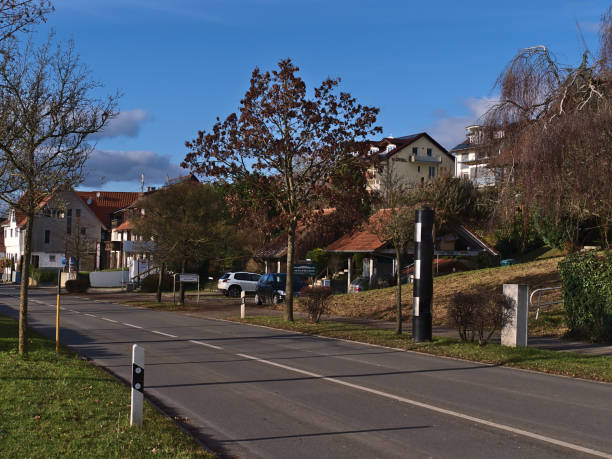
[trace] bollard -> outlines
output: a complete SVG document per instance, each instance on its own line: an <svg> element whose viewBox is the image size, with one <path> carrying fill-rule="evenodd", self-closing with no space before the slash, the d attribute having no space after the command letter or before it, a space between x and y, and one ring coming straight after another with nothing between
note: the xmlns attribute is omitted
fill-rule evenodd
<svg viewBox="0 0 612 459"><path fill-rule="evenodd" d="M431 341L432 337L432 322L431 305L433 293L433 277L432 273L433 265L433 254L434 250L433 237L434 211L427 206L420 210L416 210L415 219L415 250L413 299L414 303L413 308L412 335L415 342Z"/></svg>
<svg viewBox="0 0 612 459"><path fill-rule="evenodd" d="M132 426L142 427L143 419L143 401L144 379L144 348L136 344L134 344L132 348L132 378L131 401L130 424Z"/></svg>
<svg viewBox="0 0 612 459"><path fill-rule="evenodd" d="M246 315L245 294L246 295L244 290L242 290L241 293L241 319L244 319Z"/></svg>
<svg viewBox="0 0 612 459"><path fill-rule="evenodd" d="M528 285L520 284L503 284L503 294L511 299L512 303L512 307L510 316L501 331L501 344L507 346L513 347L522 346L527 346L528 310Z"/></svg>

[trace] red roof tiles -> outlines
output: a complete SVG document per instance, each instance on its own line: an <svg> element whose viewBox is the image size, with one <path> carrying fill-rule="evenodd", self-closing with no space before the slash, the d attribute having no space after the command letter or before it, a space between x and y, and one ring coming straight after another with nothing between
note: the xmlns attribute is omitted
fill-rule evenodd
<svg viewBox="0 0 612 459"><path fill-rule="evenodd" d="M77 194L97 217L107 228L111 228L111 217L114 212L129 206L135 202L142 194L138 192L123 192L93 191L89 192L83 191L76 191Z"/></svg>

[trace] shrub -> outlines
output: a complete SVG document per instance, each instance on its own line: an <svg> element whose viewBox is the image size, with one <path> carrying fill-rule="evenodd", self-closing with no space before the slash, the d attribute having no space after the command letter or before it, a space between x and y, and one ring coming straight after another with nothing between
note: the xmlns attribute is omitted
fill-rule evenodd
<svg viewBox="0 0 612 459"><path fill-rule="evenodd" d="M451 324L458 330L461 340L465 342L472 342L477 336L479 345L483 346L489 341L494 332L499 331L510 318L511 310L511 301L501 293L457 293L452 296L450 308L448 310L448 317Z"/></svg>
<svg viewBox="0 0 612 459"><path fill-rule="evenodd" d="M321 287L317 286L315 287L304 287L300 292L300 301L304 306L312 322L318 323L322 314L328 311L329 300L332 294L332 289L328 287Z"/></svg>
<svg viewBox="0 0 612 459"><path fill-rule="evenodd" d="M596 341L612 341L612 251L600 256L592 253L576 253L568 255L559 265L562 282L563 301L567 316L568 332L573 337L588 339Z"/></svg>
<svg viewBox="0 0 612 459"><path fill-rule="evenodd" d="M141 291L146 292L156 292L158 283L158 274L156 273L147 276L141 280L140 287ZM166 272L162 280L162 291L167 291L172 290L173 286L173 277Z"/></svg>
<svg viewBox="0 0 612 459"><path fill-rule="evenodd" d="M85 293L90 286L89 280L78 278L76 279L66 281L65 288L70 293Z"/></svg>

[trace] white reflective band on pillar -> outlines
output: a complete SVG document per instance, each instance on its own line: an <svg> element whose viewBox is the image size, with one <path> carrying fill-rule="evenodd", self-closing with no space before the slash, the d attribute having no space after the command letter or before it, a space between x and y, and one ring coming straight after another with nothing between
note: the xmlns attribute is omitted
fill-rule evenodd
<svg viewBox="0 0 612 459"><path fill-rule="evenodd" d="M419 302L420 298L418 297L414 297L413 315L415 316L419 316Z"/></svg>
<svg viewBox="0 0 612 459"><path fill-rule="evenodd" d="M415 242L420 242L422 241L421 234L422 223L418 222L416 223L415 224Z"/></svg>
<svg viewBox="0 0 612 459"><path fill-rule="evenodd" d="M415 279L419 279L421 278L420 273L421 269L421 260L415 260L414 269L414 277Z"/></svg>

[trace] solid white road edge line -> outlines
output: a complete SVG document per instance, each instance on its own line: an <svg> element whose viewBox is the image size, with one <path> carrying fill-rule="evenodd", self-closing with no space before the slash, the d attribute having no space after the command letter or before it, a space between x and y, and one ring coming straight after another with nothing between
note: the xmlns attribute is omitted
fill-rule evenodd
<svg viewBox="0 0 612 459"><path fill-rule="evenodd" d="M154 330L151 330L151 332L157 334L162 335L167 337L176 338L177 338L177 336Z"/></svg>
<svg viewBox="0 0 612 459"><path fill-rule="evenodd" d="M519 435L538 440L580 452L608 459L612 459L612 455L604 452L592 449L528 431L501 424L458 412L392 394L363 386L338 379L333 377L329 377L256 357L239 353L237 356L273 366L308 376L338 384L415 406L443 414L459 418L497 429L507 431Z"/></svg>
<svg viewBox="0 0 612 459"><path fill-rule="evenodd" d="M219 346L214 345L207 343L195 340L189 340L189 342L207 347L209 347L218 350L222 350L223 348Z"/></svg>

